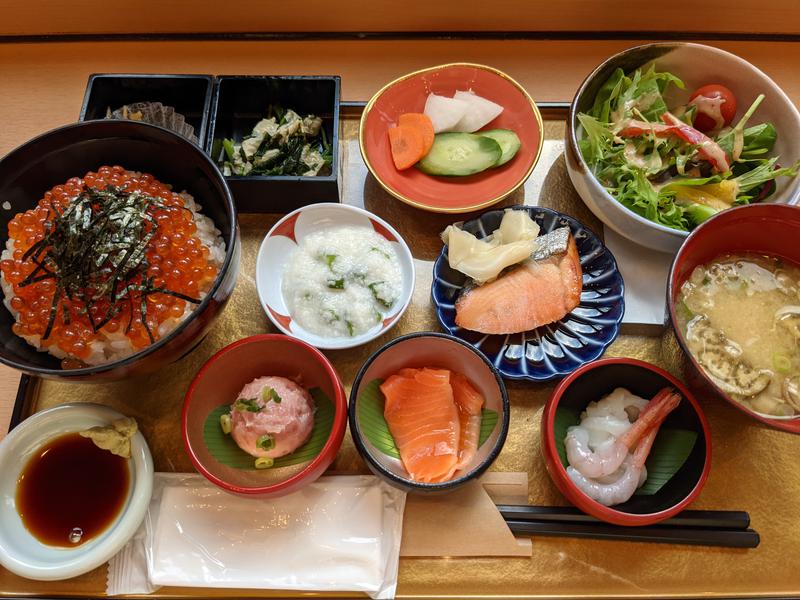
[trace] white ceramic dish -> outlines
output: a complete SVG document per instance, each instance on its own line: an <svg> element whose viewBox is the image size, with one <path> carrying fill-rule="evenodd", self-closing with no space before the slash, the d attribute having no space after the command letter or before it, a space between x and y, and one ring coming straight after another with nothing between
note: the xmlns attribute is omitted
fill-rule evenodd
<svg viewBox="0 0 800 600"><path fill-rule="evenodd" d="M149 449L141 432L137 432L132 441L132 457L129 462L131 481L128 499L116 520L100 535L75 548L64 548L48 546L38 541L25 527L17 511L15 500L17 482L22 469L35 452L54 437L99 425L105 425L124 416L109 407L92 404L75 403L61 405L35 414L22 422L0 442L0 497L4 498L0 510L0 564L11 572L26 578L38 580L59 580L78 576L103 564L118 552L134 534L143 520L151 497L153 478L153 464Z"/></svg>
<svg viewBox="0 0 800 600"><path fill-rule="evenodd" d="M415 279L413 258L407 245L398 232L386 222L368 211L348 205L329 203L323 203L303 207L283 217L266 235L259 249L256 265L256 284L260 302L271 322L283 333L293 336L321 349L340 349L356 347L377 338L395 325L407 308L413 294ZM403 280L400 298L384 316L382 321L363 334L351 337L324 337L306 330L293 319L283 294L283 279L285 267L291 255L303 238L311 233L337 226L354 226L372 229L388 240L394 247L400 262Z"/></svg>
<svg viewBox="0 0 800 600"><path fill-rule="evenodd" d="M782 164L790 164L800 157L800 114L794 104L778 86L763 72L740 57L714 47L692 43L670 42L643 45L626 50L608 59L594 70L582 83L572 103L567 123L566 146L566 163L570 179L584 202L597 217L613 230L636 243L661 252L674 254L689 234L650 221L626 208L611 196L591 173L578 148L578 129L577 114L589 109L599 88L618 66L628 73L653 61L659 71L668 71L681 78L686 85L686 90L673 90L667 94L667 105L674 105L687 101L692 91L705 84L718 83L730 88L737 98L737 121L761 92L766 96L748 125L769 121L774 125L778 133L777 142L771 156L778 155ZM793 178L778 178L776 191L766 201L776 203L797 204L800 199L800 176Z"/></svg>

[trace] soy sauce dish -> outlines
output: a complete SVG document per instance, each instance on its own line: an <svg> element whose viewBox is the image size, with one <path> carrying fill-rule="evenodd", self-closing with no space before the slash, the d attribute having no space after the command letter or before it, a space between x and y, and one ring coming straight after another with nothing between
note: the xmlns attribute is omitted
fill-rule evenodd
<svg viewBox="0 0 800 600"><path fill-rule="evenodd" d="M131 458L125 458L100 447L79 433L93 427L109 427L125 416L105 406L79 403L61 405L38 413L18 425L0 444L0 494L5 500L0 509L0 564L10 571L25 578L39 580L59 580L78 576L103 564L118 552L134 534L144 518L152 494L153 466L150 452L142 434L138 431L127 437Z"/></svg>

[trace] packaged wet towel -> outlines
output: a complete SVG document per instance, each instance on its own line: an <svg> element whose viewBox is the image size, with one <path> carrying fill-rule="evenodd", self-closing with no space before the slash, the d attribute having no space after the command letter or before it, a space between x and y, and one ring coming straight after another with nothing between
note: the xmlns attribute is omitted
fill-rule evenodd
<svg viewBox="0 0 800 600"><path fill-rule="evenodd" d="M370 476L335 476L323 477L294 494L271 500L257 500L232 496L196 476L172 480L164 485L146 520L144 542L148 582L154 586L268 589L281 590L363 592L374 598L391 598L395 596L405 494ZM112 562L109 573L109 593L122 594L134 584L129 574L127 585L119 585L119 577L131 569Z"/></svg>

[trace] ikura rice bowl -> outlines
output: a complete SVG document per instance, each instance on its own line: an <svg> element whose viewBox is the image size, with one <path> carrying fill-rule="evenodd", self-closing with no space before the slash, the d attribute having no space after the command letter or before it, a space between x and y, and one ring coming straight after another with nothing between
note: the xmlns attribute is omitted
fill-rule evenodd
<svg viewBox="0 0 800 600"><path fill-rule="evenodd" d="M177 193L151 175L126 170L119 166L105 166L80 178L74 177L46 192L35 208L16 215L8 224L8 240L0 258L0 279L5 305L16 320L12 331L32 346L61 359L64 369L115 362L139 351L167 335L193 312L214 283L225 257L225 245L220 232L187 192Z"/></svg>

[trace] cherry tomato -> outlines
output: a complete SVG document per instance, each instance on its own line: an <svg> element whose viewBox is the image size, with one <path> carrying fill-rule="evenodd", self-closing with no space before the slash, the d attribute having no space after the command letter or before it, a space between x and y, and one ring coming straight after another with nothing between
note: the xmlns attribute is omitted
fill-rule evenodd
<svg viewBox="0 0 800 600"><path fill-rule="evenodd" d="M702 97L712 99L720 98L724 100L719 107L719 114L724 122L720 125L717 121L718 117L714 112L710 112L708 105L700 101L697 105L697 111L694 122L694 127L701 131L706 132L726 126L730 125L735 116L737 104L736 99L732 91L723 85L717 84L710 84L698 88L690 97L690 102L696 98Z"/></svg>

